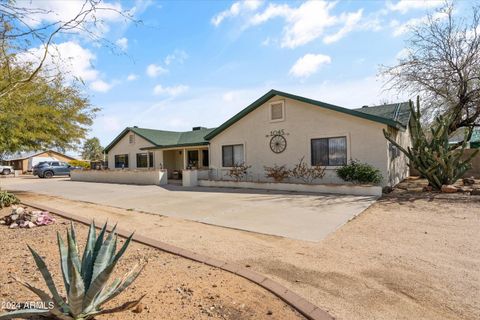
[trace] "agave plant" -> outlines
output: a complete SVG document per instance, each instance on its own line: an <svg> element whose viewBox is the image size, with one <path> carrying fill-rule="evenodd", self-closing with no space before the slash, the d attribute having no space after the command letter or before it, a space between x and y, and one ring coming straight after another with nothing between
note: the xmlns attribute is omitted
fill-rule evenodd
<svg viewBox="0 0 480 320"><path fill-rule="evenodd" d="M73 223L67 233L67 246L57 231L57 237L60 256L60 262L66 294L66 298L61 296L54 283L50 272L41 256L28 245L36 264L44 279L49 290L50 294L25 282L18 280L24 286L36 294L42 301L42 305L54 307L47 309L42 308L32 309L22 309L0 314L0 320L15 318L22 318L37 315L52 317L64 320L79 319L86 320L98 315L120 312L136 306L144 296L137 300L128 302L120 306L110 309L103 309L102 305L113 299L130 285L137 277L144 268L137 265L121 279L117 278L111 283L107 284L116 264L125 252L132 238L133 234L126 240L120 250L116 253L117 240L116 225L107 236L105 223L97 237L94 221L90 226L84 252L81 261L79 255L75 230Z"/></svg>

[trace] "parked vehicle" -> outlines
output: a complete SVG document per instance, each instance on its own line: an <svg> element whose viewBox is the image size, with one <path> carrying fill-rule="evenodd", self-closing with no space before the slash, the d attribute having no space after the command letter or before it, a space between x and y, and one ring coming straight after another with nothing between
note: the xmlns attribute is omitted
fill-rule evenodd
<svg viewBox="0 0 480 320"><path fill-rule="evenodd" d="M37 175L40 178L50 178L54 176L69 176L72 169L74 169L72 166L64 162L56 161L44 161L46 162L41 162L37 165L33 167L33 175Z"/></svg>
<svg viewBox="0 0 480 320"><path fill-rule="evenodd" d="M8 175L14 172L14 168L12 166L0 165L0 173L3 175Z"/></svg>

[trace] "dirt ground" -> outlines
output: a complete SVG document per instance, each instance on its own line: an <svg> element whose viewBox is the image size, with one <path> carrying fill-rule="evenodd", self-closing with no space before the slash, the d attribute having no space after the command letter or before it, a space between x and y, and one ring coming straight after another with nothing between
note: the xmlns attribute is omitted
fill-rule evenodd
<svg viewBox="0 0 480 320"><path fill-rule="evenodd" d="M102 220L118 221L120 226L134 230L141 234L204 254L250 266L255 270L275 279L339 319L436 319L480 319L480 241L480 198L475 196L464 199L439 199L405 195L384 197L356 218L319 243L295 240L218 227L195 222L75 201L35 194L21 194L21 198L73 213Z"/></svg>
<svg viewBox="0 0 480 320"><path fill-rule="evenodd" d="M143 311L137 314L129 311L112 315L99 316L98 319L248 319L305 319L290 307L268 292L244 279L224 271L153 249L133 242L116 268L116 277L121 276L138 262L148 262L142 273L132 286L105 307L113 307L147 294L142 301ZM26 245L31 245L40 255L44 257L58 287L62 287L62 282L59 265L56 241L56 232L59 231L66 238L65 231L69 224L65 219L56 216L57 221L55 225L30 229L10 229L0 224L0 271L0 301L7 302L38 301L37 297L12 279L12 274L40 288L47 290ZM77 223L76 228L80 243L83 244L88 231L87 227ZM0 217L8 214L10 209L6 208L0 211Z"/></svg>

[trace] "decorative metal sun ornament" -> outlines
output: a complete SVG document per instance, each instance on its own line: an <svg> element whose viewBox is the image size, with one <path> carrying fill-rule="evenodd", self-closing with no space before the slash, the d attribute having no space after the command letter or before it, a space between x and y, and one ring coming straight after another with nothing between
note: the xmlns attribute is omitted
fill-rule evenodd
<svg viewBox="0 0 480 320"><path fill-rule="evenodd" d="M287 143L287 142L284 136L280 135L273 135L270 140L270 146L271 150L275 153L281 153L286 149Z"/></svg>

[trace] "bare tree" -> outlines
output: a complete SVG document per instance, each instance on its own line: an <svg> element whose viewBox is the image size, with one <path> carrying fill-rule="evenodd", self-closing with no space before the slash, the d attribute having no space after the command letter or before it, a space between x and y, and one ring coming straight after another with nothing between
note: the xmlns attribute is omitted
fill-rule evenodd
<svg viewBox="0 0 480 320"><path fill-rule="evenodd" d="M407 46L397 65L389 67L383 67L382 73L388 77L387 88L422 96L425 105L424 112L430 115L430 120L439 115L448 116L450 120L449 131L451 133L462 127L471 127L479 125L480 115L480 4L473 5L470 18L457 16L453 3L446 3L443 7L428 16L424 23L411 27L411 36L407 42Z"/></svg>
<svg viewBox="0 0 480 320"><path fill-rule="evenodd" d="M0 63L5 72L0 80L0 99L20 86L31 81L44 67L48 57L51 53L51 49L54 39L61 34L73 34L77 33L94 41L99 42L103 45L114 48L114 44L105 38L97 31L105 22L103 18L106 12L117 15L123 19L136 22L133 18L132 12L122 10L117 7L105 5L101 0L83 0L80 4L78 11L73 17L62 17L58 16L58 20L53 22L45 17L52 17L53 11L46 9L33 7L34 2L27 3L10 0L0 2ZM29 63L27 68L28 72L20 78L12 72L18 64L17 55L28 52L34 45L41 48L40 55L37 61Z"/></svg>

